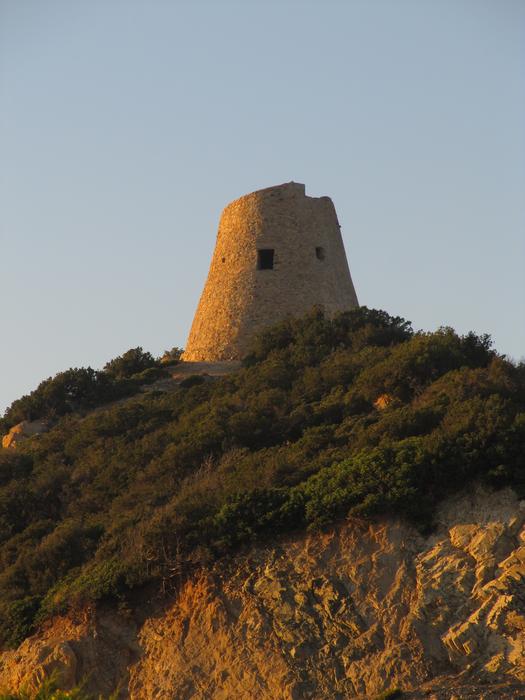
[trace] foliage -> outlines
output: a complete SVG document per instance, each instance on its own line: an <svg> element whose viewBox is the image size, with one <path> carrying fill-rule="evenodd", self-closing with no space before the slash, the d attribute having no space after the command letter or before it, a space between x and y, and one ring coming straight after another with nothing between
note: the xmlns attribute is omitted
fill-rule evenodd
<svg viewBox="0 0 525 700"><path fill-rule="evenodd" d="M403 698L404 694L402 690L398 688L394 688L385 691L376 696L375 700L394 700L399 698Z"/></svg>
<svg viewBox="0 0 525 700"><path fill-rule="evenodd" d="M132 380L138 384L150 384L169 375L165 368L158 366L150 367L135 374L131 376L131 380Z"/></svg>
<svg viewBox="0 0 525 700"><path fill-rule="evenodd" d="M165 350L163 354L160 359L161 364L168 364L170 365L179 363L182 354L184 349L174 346L169 350Z"/></svg>
<svg viewBox="0 0 525 700"><path fill-rule="evenodd" d="M180 386L184 388L188 388L204 383L205 379L204 375L198 375L194 374L187 377L180 382Z"/></svg>
<svg viewBox="0 0 525 700"><path fill-rule="evenodd" d="M89 368L73 368L45 380L33 392L15 401L6 411L0 427L6 430L13 425L24 420L34 420L38 418L44 418L52 420L71 412L89 409L129 394L131 387L123 383L116 383L109 375Z"/></svg>
<svg viewBox="0 0 525 700"><path fill-rule="evenodd" d="M8 603L2 602L0 605L0 616L6 623L5 642L7 646L14 646L33 632L33 623L36 615L39 609L39 598L31 595Z"/></svg>
<svg viewBox="0 0 525 700"><path fill-rule="evenodd" d="M157 362L149 352L144 352L141 346L130 349L122 355L117 357L110 361L103 367L106 374L115 379L125 379L144 371L157 366Z"/></svg>
<svg viewBox="0 0 525 700"><path fill-rule="evenodd" d="M69 413L90 410L96 407L130 395L136 392L139 385L151 383L167 374L149 352L144 352L141 347L137 347L110 361L106 364L103 371L97 371L90 368L71 368L45 380L32 392L13 402L0 421L0 431L6 432L12 426L24 420L47 419L52 421Z"/></svg>
<svg viewBox="0 0 525 700"><path fill-rule="evenodd" d="M14 645L49 615L96 600L133 600L132 591L144 585L170 588L191 569L244 545L298 529L321 528L349 514L365 517L396 513L423 528L430 528L438 500L476 480L498 488L509 484L525 496L525 366L513 364L492 350L488 336L459 335L447 327L432 333L414 333L404 319L362 308L327 320L318 310L302 319L283 322L258 339L240 371L217 380L187 378L175 392L139 394L84 415L68 410L49 432L0 455L0 635L3 645Z"/></svg>
<svg viewBox="0 0 525 700"><path fill-rule="evenodd" d="M0 691L0 700L103 700L102 696L94 696L85 692L82 685L78 685L70 690L60 690L60 678L58 674L54 674L49 677L44 679L36 690L32 691L27 689L22 689L17 692L11 693L7 693ZM117 691L109 696L106 700L117 700L118 693Z"/></svg>

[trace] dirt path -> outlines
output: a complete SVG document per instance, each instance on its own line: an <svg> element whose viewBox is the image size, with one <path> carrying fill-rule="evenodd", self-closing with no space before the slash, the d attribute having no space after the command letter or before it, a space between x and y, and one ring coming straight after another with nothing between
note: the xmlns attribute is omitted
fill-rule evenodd
<svg viewBox="0 0 525 700"><path fill-rule="evenodd" d="M241 361L207 362L193 362L187 361L171 366L164 367L170 374L170 378L163 378L149 385L143 387L143 392L156 391L172 391L176 389L181 382L191 376L198 375L216 378L224 376L238 370L241 366Z"/></svg>

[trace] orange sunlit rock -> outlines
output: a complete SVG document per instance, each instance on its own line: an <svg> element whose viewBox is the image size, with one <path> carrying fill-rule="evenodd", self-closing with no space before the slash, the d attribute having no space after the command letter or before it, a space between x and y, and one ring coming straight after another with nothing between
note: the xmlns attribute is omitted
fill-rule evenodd
<svg viewBox="0 0 525 700"><path fill-rule="evenodd" d="M386 408L392 401L392 396L386 393L384 393L379 396L374 403L374 407L379 410L382 410Z"/></svg>
<svg viewBox="0 0 525 700"><path fill-rule="evenodd" d="M37 420L33 421L23 421L12 427L9 432L2 439L2 448L16 448L17 444L29 437L45 432L49 429L49 424L44 420Z"/></svg>

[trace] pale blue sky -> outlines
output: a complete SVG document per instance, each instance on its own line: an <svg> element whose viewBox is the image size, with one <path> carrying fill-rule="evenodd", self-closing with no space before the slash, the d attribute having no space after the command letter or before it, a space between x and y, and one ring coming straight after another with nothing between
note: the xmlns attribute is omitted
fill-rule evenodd
<svg viewBox="0 0 525 700"><path fill-rule="evenodd" d="M0 410L46 377L71 366L101 367L107 360L138 344L158 355L171 346L184 344L209 264L221 210L230 200L256 189L291 180L305 182L308 194L332 196L338 213L359 302L410 318L416 327L430 330L442 325L492 334L498 349L518 359L525 356L525 3L520 0L250 1L185 2L153 0L0 0L0 188L2 336L0 346Z"/></svg>

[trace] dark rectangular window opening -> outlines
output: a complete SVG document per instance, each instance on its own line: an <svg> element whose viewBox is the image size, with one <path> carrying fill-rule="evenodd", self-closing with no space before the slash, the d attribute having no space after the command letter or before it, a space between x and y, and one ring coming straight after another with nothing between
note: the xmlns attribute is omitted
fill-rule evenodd
<svg viewBox="0 0 525 700"><path fill-rule="evenodd" d="M257 263L257 270L266 270L273 269L274 265L274 249L259 249L257 252L258 256Z"/></svg>
<svg viewBox="0 0 525 700"><path fill-rule="evenodd" d="M315 248L316 254L317 259L322 260L326 259L325 258L325 253L324 248L319 246Z"/></svg>

